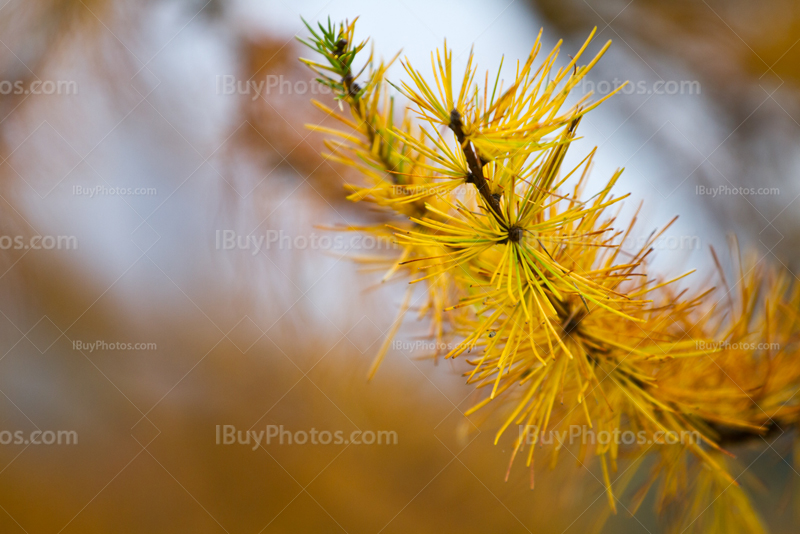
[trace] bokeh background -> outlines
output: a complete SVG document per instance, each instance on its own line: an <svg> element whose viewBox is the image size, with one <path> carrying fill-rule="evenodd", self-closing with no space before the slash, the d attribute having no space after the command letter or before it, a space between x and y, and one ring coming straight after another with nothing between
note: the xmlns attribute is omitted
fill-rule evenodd
<svg viewBox="0 0 800 534"><path fill-rule="evenodd" d="M431 362L413 347L421 329L410 320L399 332L406 345L392 348L374 381L364 379L372 358L391 327L404 284L379 285L380 273L360 271L341 248L298 246L297 238L326 234L325 227L379 220L376 214L345 202L342 184L353 177L320 157L321 139L303 126L323 119L309 103L313 79L296 60L303 52L293 36L306 34L299 17L312 21L360 17L358 36L375 38L375 53L389 58L399 49L419 65L447 38L462 68L473 42L480 67L494 69L504 53L508 64L525 58L541 26L547 50L563 37L565 54L574 53L594 26L599 31L590 51L611 39L615 45L578 92L603 92L628 79L635 90L623 92L586 118L572 157L579 161L590 147L599 146L592 185L598 187L618 166L627 168L618 190L633 193L622 217L644 202L639 228L642 236L680 214L658 254L657 269L710 268L709 245L724 250L731 231L763 261L799 268L800 5L790 0L604 0L320 1L266 0L7 0L0 9L0 226L0 374L0 432L75 431L78 444L0 444L0 533L535 532L587 532L607 508L599 471L565 458L554 470L537 465L535 491L520 464L504 483L511 437L494 446L492 426L483 415L462 415L476 398L461 377L463 362ZM774 532L797 532L789 444L778 441L772 447L744 446L736 451L759 509ZM218 424L259 431L276 424L291 430L396 431L397 445L259 446L215 444ZM608 520L603 532L661 532L649 501L631 518L623 497L619 515ZM219 237L231 231L240 236L285 236L289 246L225 249ZM31 248L34 236L71 239L76 246ZM231 78L251 92L224 90Z"/></svg>

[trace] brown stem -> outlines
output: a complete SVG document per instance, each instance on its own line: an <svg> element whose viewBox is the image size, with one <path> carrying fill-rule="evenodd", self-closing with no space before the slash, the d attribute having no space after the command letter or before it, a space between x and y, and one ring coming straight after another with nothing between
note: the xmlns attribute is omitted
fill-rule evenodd
<svg viewBox="0 0 800 534"><path fill-rule="evenodd" d="M501 213L501 208L498 201L491 193L488 183L483 175L482 166L472 144L466 140L463 130L463 125L460 113L454 109L451 114L450 128L455 134L467 161L470 172L467 182L474 184L496 216L499 222L505 226ZM758 437L766 438L775 434L782 429L775 423L766 424L766 432L762 434L750 431L725 427L714 423L709 424L719 435L719 446L731 446L746 442ZM566 334L577 333L583 314L578 315L565 306L563 302L550 295L551 300L556 306L559 316L562 321L562 328ZM622 371L637 387L644 389L648 386L637 378ZM510 240L517 241L521 238L514 236L519 228L513 227L509 229ZM569 131L572 135L580 119L575 119L570 123ZM588 350L589 359L597 365L600 360ZM546 253L552 258L546 248L542 245ZM581 296L583 303L587 306L585 299Z"/></svg>
<svg viewBox="0 0 800 534"><path fill-rule="evenodd" d="M734 446L749 442L759 437L765 440L774 436L779 436L785 432L776 422L772 421L764 425L766 430L762 433L749 430L728 427L715 423L709 423L710 427L717 432L719 438L717 442L721 447Z"/></svg>
<svg viewBox="0 0 800 534"><path fill-rule="evenodd" d="M468 164L470 173L466 181L475 185L481 195L494 214L497 220L503 227L507 227L503 217L501 208L498 199L493 196L488 183L483 175L482 166L471 143L466 140L463 130L463 124L461 116L457 109L451 111L450 129L454 132L466 159Z"/></svg>
<svg viewBox="0 0 800 534"><path fill-rule="evenodd" d="M367 136L370 146L374 145L375 139L379 134L371 123L366 120L361 108L361 102L357 95L361 90L360 86L356 83L351 71L348 69L342 77L342 83L345 89L346 96L353 100L351 106L355 115L360 121L366 125ZM382 143L378 155L379 159L390 175L393 183L395 184L399 183L399 176L393 172L395 170L396 164L390 160L384 152ZM344 53L347 45L347 41L343 39L337 42L337 48L334 52L339 56Z"/></svg>

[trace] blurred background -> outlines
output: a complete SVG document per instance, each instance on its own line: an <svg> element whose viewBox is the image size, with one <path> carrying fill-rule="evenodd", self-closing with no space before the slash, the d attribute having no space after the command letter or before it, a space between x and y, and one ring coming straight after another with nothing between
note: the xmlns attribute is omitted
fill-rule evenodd
<svg viewBox="0 0 800 534"><path fill-rule="evenodd" d="M564 458L555 470L537 465L535 491L520 461L504 483L513 435L493 446L494 427L481 415L462 415L476 398L460 377L464 363L422 361L418 335L426 330L408 321L373 382L365 382L370 361L387 334L404 291L402 282L378 287L381 273L363 271L346 256L362 252L356 244L335 242L324 228L379 220L376 214L345 202L342 184L353 177L320 157L321 139L303 125L324 124L310 97L334 105L296 58L307 55L293 37L306 34L299 17L312 21L360 17L357 36L374 38L377 55L390 58L399 49L424 69L430 52L447 38L462 69L473 43L482 69L525 59L541 26L546 50L564 37L564 54L574 53L594 26L599 31L590 52L611 38L615 45L577 93L603 95L629 79L632 85L585 119L571 158L578 162L592 146L599 146L591 187L599 188L617 167L627 168L617 191L633 193L623 217L645 202L638 229L643 237L679 213L682 217L659 244L657 270L710 268L709 244L723 250L730 231L762 260L796 271L799 263L800 5L788 0L575 1L571 0L354 1L224 0L7 0L0 11L0 533L187 532L587 532L608 507L598 469ZM795 475L787 465L788 444L737 449L757 503L773 532L797 532L788 495ZM217 444L222 425L258 432L280 425L292 431L395 431L396 445ZM621 499L620 513L608 521L603 532L662 532L649 500L631 519ZM76 436L77 443L42 443L59 434Z"/></svg>

